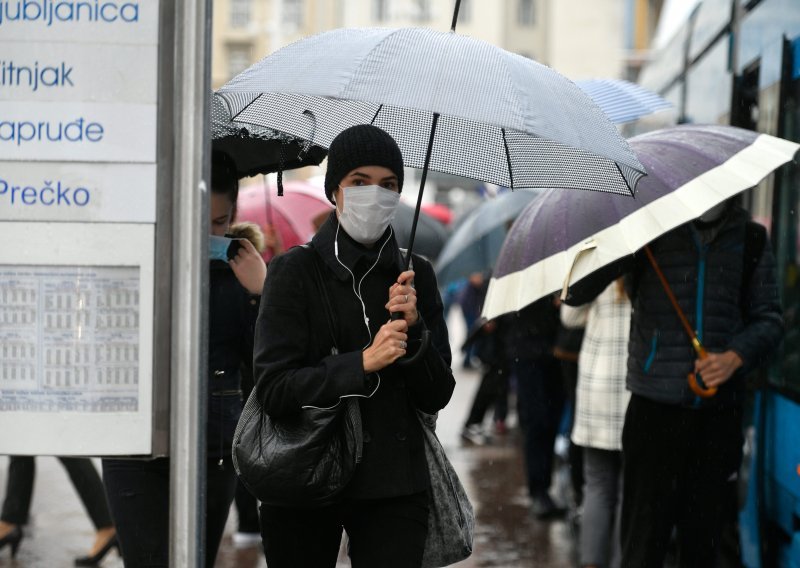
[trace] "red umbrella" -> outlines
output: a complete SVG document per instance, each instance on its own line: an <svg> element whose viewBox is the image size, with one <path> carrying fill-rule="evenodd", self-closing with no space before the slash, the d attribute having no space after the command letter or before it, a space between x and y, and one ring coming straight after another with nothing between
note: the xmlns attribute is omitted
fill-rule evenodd
<svg viewBox="0 0 800 568"><path fill-rule="evenodd" d="M444 225L449 226L453 219L453 213L451 209L444 204L436 203L429 204L423 204L421 207L422 211L426 213Z"/></svg>
<svg viewBox="0 0 800 568"><path fill-rule="evenodd" d="M302 181L292 181L284 183L284 195L276 197L274 188L259 184L246 187L240 191L237 204L237 220L255 222L266 234L270 225L277 231L282 250L308 242L315 233L319 222L324 220L333 208L321 190L312 185ZM261 255L269 262L275 252L268 247Z"/></svg>

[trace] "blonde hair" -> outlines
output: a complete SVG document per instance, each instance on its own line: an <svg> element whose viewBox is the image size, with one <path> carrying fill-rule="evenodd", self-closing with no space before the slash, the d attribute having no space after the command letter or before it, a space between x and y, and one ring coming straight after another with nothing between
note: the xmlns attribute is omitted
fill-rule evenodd
<svg viewBox="0 0 800 568"><path fill-rule="evenodd" d="M263 233L261 229L256 223L248 222L239 222L230 226L228 234L236 238L241 238L249 240L260 254L265 250L265 241Z"/></svg>

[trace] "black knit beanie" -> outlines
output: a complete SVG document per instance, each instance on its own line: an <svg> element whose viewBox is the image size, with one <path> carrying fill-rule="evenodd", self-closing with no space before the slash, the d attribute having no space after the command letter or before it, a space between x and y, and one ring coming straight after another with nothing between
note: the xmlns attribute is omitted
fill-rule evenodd
<svg viewBox="0 0 800 568"><path fill-rule="evenodd" d="M333 203L332 195L336 190L342 179L351 171L361 166L380 166L385 167L392 171L398 178L398 190L402 190L404 173L402 154L396 142L390 135L380 128L369 124L363 124L347 128L336 136L329 147L328 154L327 168L324 185L327 198Z"/></svg>

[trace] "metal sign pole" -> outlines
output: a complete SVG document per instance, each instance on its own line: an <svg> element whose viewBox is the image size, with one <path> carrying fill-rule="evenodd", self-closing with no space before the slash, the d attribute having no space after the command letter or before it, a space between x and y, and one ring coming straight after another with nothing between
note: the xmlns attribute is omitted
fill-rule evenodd
<svg viewBox="0 0 800 568"><path fill-rule="evenodd" d="M209 169L208 103L210 88L210 51L211 1L175 2L175 49L174 98L175 118L174 147L175 171L174 180L173 283L171 391L170 526L170 566L199 567L204 565L204 523L206 471L205 430L207 383L207 307L208 303L207 216Z"/></svg>

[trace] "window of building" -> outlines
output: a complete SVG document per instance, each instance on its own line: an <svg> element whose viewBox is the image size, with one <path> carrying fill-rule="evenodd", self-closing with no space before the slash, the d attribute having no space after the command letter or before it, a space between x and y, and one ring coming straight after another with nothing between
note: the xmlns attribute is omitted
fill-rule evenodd
<svg viewBox="0 0 800 568"><path fill-rule="evenodd" d="M416 0L415 4L416 12L415 16L418 22L426 22L430 21L431 17L431 0Z"/></svg>
<svg viewBox="0 0 800 568"><path fill-rule="evenodd" d="M242 44L237 44L233 45L229 45L227 49L227 63L229 76L232 77L244 70L252 64L251 57L252 49L250 45Z"/></svg>
<svg viewBox="0 0 800 568"><path fill-rule="evenodd" d="M283 0L282 15L282 22L287 25L298 27L302 26L303 22L303 0Z"/></svg>
<svg viewBox="0 0 800 568"><path fill-rule="evenodd" d="M535 24L535 11L534 0L518 0L517 19L519 25L524 26L531 26Z"/></svg>
<svg viewBox="0 0 800 568"><path fill-rule="evenodd" d="M247 26L251 20L252 14L252 0L231 0L230 5L230 26L233 28L242 28Z"/></svg>
<svg viewBox="0 0 800 568"><path fill-rule="evenodd" d="M458 23L463 24L469 24L471 19L471 15L472 9L471 10L472 0L462 0L460 5L458 19Z"/></svg>
<svg viewBox="0 0 800 568"><path fill-rule="evenodd" d="M388 7L389 1L387 0L373 0L372 5L372 15L373 19L379 22L387 20L389 15L389 5Z"/></svg>

